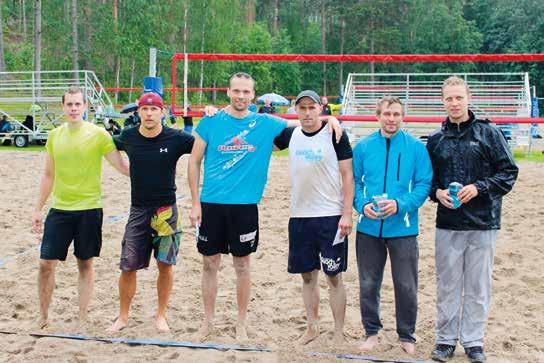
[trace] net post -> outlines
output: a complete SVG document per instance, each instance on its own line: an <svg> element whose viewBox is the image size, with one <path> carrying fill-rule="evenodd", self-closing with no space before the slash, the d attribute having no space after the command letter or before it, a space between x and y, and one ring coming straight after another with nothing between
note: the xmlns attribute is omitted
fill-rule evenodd
<svg viewBox="0 0 544 363"><path fill-rule="evenodd" d="M184 73L183 77L184 77L183 81L184 91L184 106L183 115L187 117L188 97L188 83L187 79L188 77L188 54L184 52Z"/></svg>
<svg viewBox="0 0 544 363"><path fill-rule="evenodd" d="M150 48L149 55L149 76L152 77L156 77L156 67L157 49L155 48Z"/></svg>

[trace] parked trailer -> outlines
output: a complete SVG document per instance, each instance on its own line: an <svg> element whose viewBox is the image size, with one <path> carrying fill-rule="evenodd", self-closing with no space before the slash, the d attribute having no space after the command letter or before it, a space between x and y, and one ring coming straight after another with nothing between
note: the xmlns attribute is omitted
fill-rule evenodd
<svg viewBox="0 0 544 363"><path fill-rule="evenodd" d="M26 147L30 142L45 143L47 139L49 131L60 125L63 114L61 103L61 98L66 89L73 85L77 85L83 90L89 105L85 120L95 123L102 122L110 118L121 118L121 114L115 113L112 102L101 83L92 71L79 70L81 71L0 72L0 116L6 116L12 127L12 131L0 133L0 142L11 142L18 147Z"/></svg>

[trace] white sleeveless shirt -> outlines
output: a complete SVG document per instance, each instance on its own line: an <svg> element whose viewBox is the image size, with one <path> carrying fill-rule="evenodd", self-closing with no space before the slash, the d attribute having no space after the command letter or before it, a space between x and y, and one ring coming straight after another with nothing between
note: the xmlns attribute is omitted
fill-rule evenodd
<svg viewBox="0 0 544 363"><path fill-rule="evenodd" d="M342 214L343 207L342 182L337 155L333 144L332 135L326 126L313 136L304 135L300 126L293 131L289 144L289 165L292 188L291 201L291 217L313 217L336 216Z"/></svg>

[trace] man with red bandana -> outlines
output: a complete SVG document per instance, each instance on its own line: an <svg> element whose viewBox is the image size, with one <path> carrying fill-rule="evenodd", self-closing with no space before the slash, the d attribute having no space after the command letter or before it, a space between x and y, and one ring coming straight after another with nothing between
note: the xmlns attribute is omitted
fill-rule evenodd
<svg viewBox="0 0 544 363"><path fill-rule="evenodd" d="M191 153L194 137L181 130L171 128L162 124L161 119L164 114L164 106L162 98L154 93L145 93L138 100L138 110L141 120L139 127L126 128L119 136L114 138L117 148L126 152L130 161L131 193L131 208L123 239L120 264L121 274L119 281L120 309L118 317L109 329L109 332L118 332L127 326L130 306L136 290L136 281L137 271L148 267L152 251L156 260L159 272L157 280L158 308L155 320L155 326L159 332L168 332L169 328L166 317L166 311L173 283L173 267L176 263L181 236L180 221L176 204L176 188L175 179L177 162L182 155Z"/></svg>

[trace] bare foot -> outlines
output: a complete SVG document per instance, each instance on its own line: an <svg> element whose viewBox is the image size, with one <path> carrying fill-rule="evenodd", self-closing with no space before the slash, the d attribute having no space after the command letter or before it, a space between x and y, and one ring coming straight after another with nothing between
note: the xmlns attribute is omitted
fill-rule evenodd
<svg viewBox="0 0 544 363"><path fill-rule="evenodd" d="M114 322L107 330L108 333L114 333L118 332L122 330L128 326L128 319L122 319L118 317Z"/></svg>
<svg viewBox="0 0 544 363"><path fill-rule="evenodd" d="M364 352L368 352L372 350L379 342L378 336L376 335L371 335L373 336L368 336L364 342L362 342L358 345L358 349Z"/></svg>
<svg viewBox="0 0 544 363"><path fill-rule="evenodd" d="M411 355L415 355L416 351L415 348L415 344L411 342L401 341L401 346L402 348L407 354Z"/></svg>
<svg viewBox="0 0 544 363"><path fill-rule="evenodd" d="M236 328L236 341L239 343L244 342L248 340L247 329L245 325L245 323L237 323Z"/></svg>
<svg viewBox="0 0 544 363"><path fill-rule="evenodd" d="M166 333L170 332L170 329L167 321L165 317L163 316L157 316L155 322L156 329L161 333Z"/></svg>
<svg viewBox="0 0 544 363"><path fill-rule="evenodd" d="M77 333L82 334L87 332L88 331L91 324L88 320L77 320L75 323L74 327L74 331Z"/></svg>
<svg viewBox="0 0 544 363"><path fill-rule="evenodd" d="M340 346L346 343L346 341L343 332L336 332L335 330L333 338L333 344L336 346Z"/></svg>
<svg viewBox="0 0 544 363"><path fill-rule="evenodd" d="M82 325L86 324L89 319L88 318L88 314L86 313L80 313L78 317L78 322L81 326Z"/></svg>
<svg viewBox="0 0 544 363"><path fill-rule="evenodd" d="M46 329L48 327L49 323L47 318L43 318L41 317L36 320L36 328L40 330Z"/></svg>
<svg viewBox="0 0 544 363"><path fill-rule="evenodd" d="M309 324L305 333L297 342L301 345L305 345L316 339L319 335L320 333L318 324Z"/></svg>
<svg viewBox="0 0 544 363"><path fill-rule="evenodd" d="M213 330L213 323L207 321L206 320L198 331L197 330L196 337L197 341L201 341L200 342L204 341L212 334Z"/></svg>

